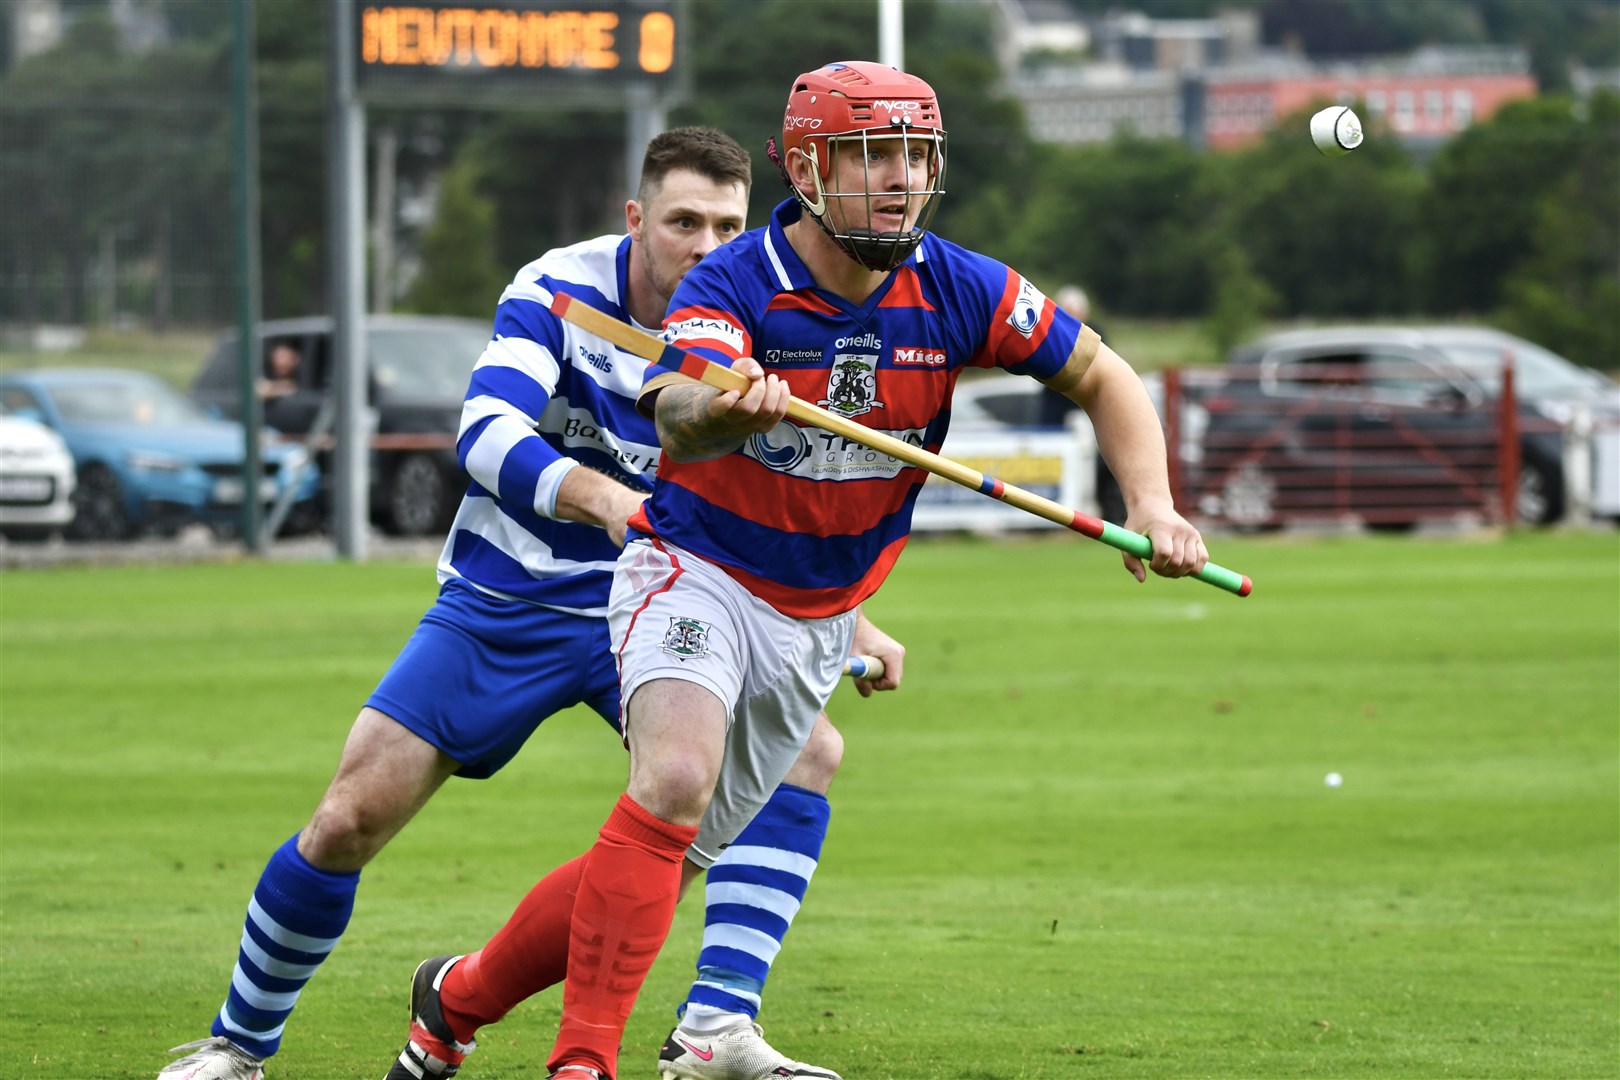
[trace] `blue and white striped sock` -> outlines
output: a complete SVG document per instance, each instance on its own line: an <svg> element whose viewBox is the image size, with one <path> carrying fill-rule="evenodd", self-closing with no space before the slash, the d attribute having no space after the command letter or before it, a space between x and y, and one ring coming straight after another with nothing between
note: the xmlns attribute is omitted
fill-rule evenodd
<svg viewBox="0 0 1620 1080"><path fill-rule="evenodd" d="M735 1014L757 1017L764 983L816 869L828 827L830 808L826 797L808 789L781 784L764 807L707 872L705 927L696 980L681 1011L683 1027L697 1034L735 1023Z"/></svg>
<svg viewBox="0 0 1620 1080"><path fill-rule="evenodd" d="M266 1058L277 1053L285 1023L301 991L337 943L350 919L360 872L332 873L315 868L298 853L296 834L274 853L262 874L249 905L229 995L212 1025L212 1035L224 1036L257 1058Z"/></svg>

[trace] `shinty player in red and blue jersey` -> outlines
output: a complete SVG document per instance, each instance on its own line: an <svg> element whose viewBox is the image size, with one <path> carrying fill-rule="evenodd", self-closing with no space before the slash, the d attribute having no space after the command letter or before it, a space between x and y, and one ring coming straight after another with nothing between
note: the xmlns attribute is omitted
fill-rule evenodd
<svg viewBox="0 0 1620 1080"><path fill-rule="evenodd" d="M646 540L706 560L778 612L815 621L851 610L877 590L903 549L923 472L834 435L784 419L788 393L870 427L937 452L947 430L951 393L963 368L996 366L1037 378L1087 409L1130 509L1125 525L1151 537L1155 550L1148 566L1127 553L1124 565L1141 581L1149 570L1170 578L1197 572L1209 558L1201 538L1172 505L1160 422L1137 376L1099 337L1007 266L927 233L943 187L945 141L935 94L925 82L878 64L856 62L830 65L795 79L784 117L782 156L771 150L795 196L777 207L767 227L747 233L703 262L677 287L665 325L669 340L754 379L748 394L722 393L652 368L639 403L655 412L664 451L653 496L629 522ZM679 706L632 701L631 723L669 721ZM662 1060L677 1067L692 1063L673 1036Z"/></svg>
<svg viewBox="0 0 1620 1080"><path fill-rule="evenodd" d="M868 427L937 452L945 436L952 390L963 368L995 366L1040 379L1089 409L1110 466L1130 476L1128 525L1155 538L1154 571L1169 577L1194 572L1208 558L1198 534L1171 506L1158 421L1135 373L1092 332L1007 266L925 232L942 189L944 137L928 84L877 65L849 62L800 77L786 112L782 168L796 196L777 207L768 226L746 234L697 267L676 290L665 328L673 342L727 366L760 365L767 381ZM753 434L732 454L687 462L666 454L654 494L630 525L713 561L756 595L790 616L823 617L853 608L877 589L902 550L924 471L822 431L785 421L772 432ZM677 376L652 368L641 401L676 383ZM1141 562L1126 554L1126 566L1145 581Z"/></svg>
<svg viewBox="0 0 1620 1080"><path fill-rule="evenodd" d="M934 92L925 82L880 64L832 64L795 79L784 118L781 168L795 194L765 230L744 235L687 275L674 295L665 328L673 339L749 377L748 391L721 391L662 372L647 379L638 404L655 417L663 453L652 499L630 522L639 534L618 560L609 614L620 670L631 762L629 785L597 843L586 855L574 907L561 1023L548 1063L556 1080L612 1077L630 1009L673 918L681 852L734 835L712 828L718 817L744 821L795 755L832 688L856 607L880 585L905 542L920 472L819 431L784 422L792 392L860 422L932 448L943 440L954 379L968 365L998 365L1039 378L1086 409L1130 510L1125 525L1151 537L1153 572L1173 578L1196 572L1208 558L1201 537L1172 506L1159 421L1135 372L1091 333L1006 267L927 235L944 168L944 135ZM659 1056L664 1077L684 1077L703 1057L705 1043L682 1022ZM1147 568L1128 555L1126 567L1144 581ZM740 749L752 774L735 771Z"/></svg>
<svg viewBox="0 0 1620 1080"><path fill-rule="evenodd" d="M964 368L996 366L1045 380L1086 364L1097 343L1078 321L1045 299L1033 285L1006 266L931 235L859 305L821 289L787 237L804 210L792 199L777 206L768 227L748 234L699 265L677 291L666 327L675 342L723 365L752 356L797 397L891 436L937 453L945 436L952 390ZM656 493L630 525L716 562L753 593L788 615L817 618L849 610L876 591L903 548L924 471L833 434L785 420L772 432L753 434L734 454L690 463L665 456ZM651 376L643 396L672 383L672 375Z"/></svg>

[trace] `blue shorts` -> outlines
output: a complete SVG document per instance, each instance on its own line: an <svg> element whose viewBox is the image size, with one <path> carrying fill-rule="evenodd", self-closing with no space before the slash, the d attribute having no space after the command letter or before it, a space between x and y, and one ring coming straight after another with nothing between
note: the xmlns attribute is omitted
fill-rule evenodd
<svg viewBox="0 0 1620 1080"><path fill-rule="evenodd" d="M619 682L605 619L588 617L489 596L459 580L445 582L439 595L366 704L381 711L462 765L456 775L477 779L488 778L510 761L543 720L559 711L584 702L620 731Z"/></svg>

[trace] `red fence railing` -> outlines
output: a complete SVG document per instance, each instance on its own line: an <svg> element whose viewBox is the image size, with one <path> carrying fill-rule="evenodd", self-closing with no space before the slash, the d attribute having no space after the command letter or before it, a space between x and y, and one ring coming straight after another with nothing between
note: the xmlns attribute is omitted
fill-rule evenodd
<svg viewBox="0 0 1620 1080"><path fill-rule="evenodd" d="M1163 415L1171 460L1171 483L1179 505L1203 519L1246 527L1354 521L1374 527L1406 527L1428 519L1465 517L1494 522L1514 520L1521 463L1520 441L1527 431L1558 428L1515 407L1511 367L1504 372L1504 395L1494 400L1409 364L1310 365L1280 376L1278 370L1240 366L1165 372Z"/></svg>

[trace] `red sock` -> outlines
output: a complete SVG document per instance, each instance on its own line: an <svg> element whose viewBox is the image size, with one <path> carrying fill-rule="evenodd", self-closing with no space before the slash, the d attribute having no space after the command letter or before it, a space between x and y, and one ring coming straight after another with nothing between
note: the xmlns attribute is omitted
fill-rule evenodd
<svg viewBox="0 0 1620 1080"><path fill-rule="evenodd" d="M441 984L441 1007L445 1020L459 1041L469 1042L480 1027L497 1022L521 1001L563 980L566 974L569 925L584 861L582 855L552 871L528 892L509 919L483 947L452 968Z"/></svg>
<svg viewBox="0 0 1620 1080"><path fill-rule="evenodd" d="M626 1024L641 986L671 927L679 890L682 858L698 829L665 822L643 808L623 794L587 855L574 908L560 1032L547 1066L554 1070L565 1064L587 1065L610 1077L616 1076L616 1061Z"/></svg>

